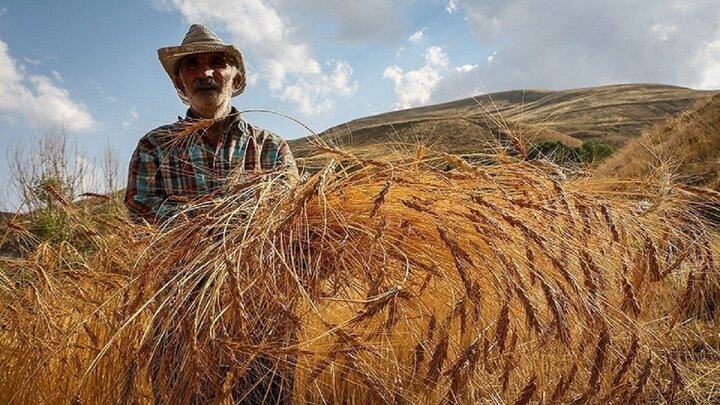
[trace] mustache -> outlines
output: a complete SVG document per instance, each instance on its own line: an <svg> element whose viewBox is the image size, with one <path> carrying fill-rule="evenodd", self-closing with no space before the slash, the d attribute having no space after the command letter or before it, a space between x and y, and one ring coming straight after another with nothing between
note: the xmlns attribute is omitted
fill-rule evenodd
<svg viewBox="0 0 720 405"><path fill-rule="evenodd" d="M218 81L211 77L206 78L198 78L193 84L193 88L196 90L218 89L219 87Z"/></svg>

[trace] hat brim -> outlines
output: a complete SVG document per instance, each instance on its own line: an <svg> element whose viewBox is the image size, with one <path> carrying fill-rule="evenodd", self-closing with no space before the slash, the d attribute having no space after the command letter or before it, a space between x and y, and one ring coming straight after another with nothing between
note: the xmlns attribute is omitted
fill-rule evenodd
<svg viewBox="0 0 720 405"><path fill-rule="evenodd" d="M180 98L184 103L189 105L189 101L180 89L177 88L174 78L176 73L176 66L180 59L186 56L199 53L218 52L222 52L227 54L236 61L238 72L241 76L241 80L231 96L234 97L240 95L244 90L246 86L246 78L244 60L242 54L238 48L230 44L219 44L215 42L196 42L189 44L162 48L158 49L158 56L162 65L172 82Z"/></svg>

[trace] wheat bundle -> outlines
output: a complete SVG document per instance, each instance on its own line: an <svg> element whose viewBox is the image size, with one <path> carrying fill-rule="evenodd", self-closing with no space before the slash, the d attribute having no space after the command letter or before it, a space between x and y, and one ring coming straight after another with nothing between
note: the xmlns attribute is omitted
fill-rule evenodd
<svg viewBox="0 0 720 405"><path fill-rule="evenodd" d="M677 400L693 397L686 380L703 373L674 353L673 338L706 342L712 333L698 318L714 321L718 277L714 259L715 238L676 194L649 186L634 195L612 191L608 184L579 176L568 180L533 163L503 160L476 167L453 155L418 156L396 161L363 160L338 150L325 150L341 159L344 165L331 164L299 186L288 190L276 173L231 185L227 193L190 202L185 211L155 230L124 224L122 233L128 242L95 249L93 256L76 258L86 271L59 271L72 263L39 265L39 258L8 264L30 275L26 286L6 286L2 300L26 299L3 310L3 322L15 328L3 333L1 357L15 366L2 372L2 399L26 402L46 401L195 403L258 402L290 398L296 403L395 403L560 402L593 403ZM140 257L135 264L109 257ZM706 378L701 382L712 390L718 383ZM78 217L88 230L91 219ZM67 254L46 254L66 261ZM663 195L656 203L643 197ZM70 279L73 293L64 294ZM39 266L43 276L30 272Z"/></svg>

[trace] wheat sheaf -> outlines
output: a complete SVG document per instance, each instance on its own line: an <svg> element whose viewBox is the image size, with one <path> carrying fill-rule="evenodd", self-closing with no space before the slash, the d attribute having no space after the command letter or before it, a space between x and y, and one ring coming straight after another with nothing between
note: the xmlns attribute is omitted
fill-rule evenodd
<svg viewBox="0 0 720 405"><path fill-rule="evenodd" d="M249 403L271 399L279 383L293 403L399 404L550 403L694 403L718 398L716 310L719 294L716 255L718 239L689 202L710 198L696 190L649 181L619 184L583 176L568 176L546 165L500 156L487 156L483 164L421 148L401 160L366 160L345 151L323 147L335 159L297 186L287 188L279 173L269 173L252 182L231 183L226 193L189 202L186 210L157 228L133 224L121 218L90 215L70 204L64 207L83 243L39 244L23 258L1 260L0 403ZM17 223L10 231L28 239L33 237ZM259 387L267 388L266 396L256 397Z"/></svg>

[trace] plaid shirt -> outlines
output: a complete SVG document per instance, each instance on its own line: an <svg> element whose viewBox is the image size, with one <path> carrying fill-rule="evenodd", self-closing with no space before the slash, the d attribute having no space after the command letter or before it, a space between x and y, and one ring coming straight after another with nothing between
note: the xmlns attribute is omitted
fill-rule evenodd
<svg viewBox="0 0 720 405"><path fill-rule="evenodd" d="M232 174L242 173L247 174L281 167L291 176L297 177L297 166L286 141L270 132L243 121L235 107L231 112L235 117L216 146L208 142L202 129L190 134L179 136L179 132L195 122L188 110L188 118L153 130L141 138L130 162L127 188L125 196L125 203L133 220L144 219L152 223L166 219L174 213L185 199L220 191Z"/></svg>

